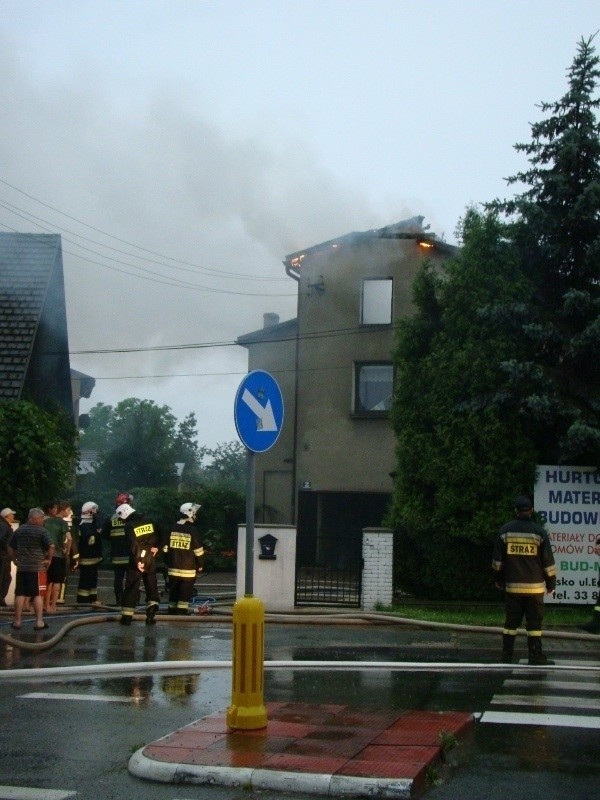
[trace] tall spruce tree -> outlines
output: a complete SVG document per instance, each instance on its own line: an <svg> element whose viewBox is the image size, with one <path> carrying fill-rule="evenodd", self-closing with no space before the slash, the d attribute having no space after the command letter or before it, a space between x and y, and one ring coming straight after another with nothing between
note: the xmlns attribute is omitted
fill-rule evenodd
<svg viewBox="0 0 600 800"><path fill-rule="evenodd" d="M522 273L529 278L533 292L521 330L529 343L527 360L506 365L508 387L514 404L530 421L537 434L536 444L542 463L562 462L600 467L600 133L598 83L600 77L599 60L591 38L579 42L577 54L568 72L569 86L567 93L556 103L541 103L541 109L548 117L531 126L532 142L514 146L529 157L530 168L508 179L509 184L522 184L529 188L511 200L489 204L511 220L511 234L520 253Z"/></svg>
<svg viewBox="0 0 600 800"><path fill-rule="evenodd" d="M536 464L559 460L592 465L600 463L598 380L600 366L599 279L600 229L600 143L594 95L598 78L598 62L590 39L581 42L569 75L569 92L557 103L540 106L551 117L532 126L532 144L516 146L530 157L531 169L508 180L529 187L512 201L490 203L484 212L468 209L462 224L463 252L439 274L426 266L415 284L416 316L399 327L396 357L397 381L393 410L398 459L391 522L395 529L399 586L418 595L471 598L494 596L489 569L491 542L516 493L533 491Z"/></svg>

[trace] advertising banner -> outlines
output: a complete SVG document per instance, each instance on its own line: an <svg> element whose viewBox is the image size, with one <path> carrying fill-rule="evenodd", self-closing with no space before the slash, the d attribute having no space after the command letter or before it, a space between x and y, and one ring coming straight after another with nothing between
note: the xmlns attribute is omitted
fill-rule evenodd
<svg viewBox="0 0 600 800"><path fill-rule="evenodd" d="M600 531L600 473L593 468L563 466L539 465L534 500L535 510L548 532L557 568L557 582L555 597L546 596L546 602L573 604L594 604L598 597L598 571L600 567L600 559L594 553L594 546Z"/></svg>

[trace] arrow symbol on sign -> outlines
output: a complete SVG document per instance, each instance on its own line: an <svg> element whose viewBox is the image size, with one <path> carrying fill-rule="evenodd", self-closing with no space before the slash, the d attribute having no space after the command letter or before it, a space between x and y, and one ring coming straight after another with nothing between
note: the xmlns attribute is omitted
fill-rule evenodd
<svg viewBox="0 0 600 800"><path fill-rule="evenodd" d="M264 408L246 387L243 393L241 399L247 404L250 409L258 418L257 426L257 430L264 432L273 432L278 430L272 408L271 401L268 399Z"/></svg>

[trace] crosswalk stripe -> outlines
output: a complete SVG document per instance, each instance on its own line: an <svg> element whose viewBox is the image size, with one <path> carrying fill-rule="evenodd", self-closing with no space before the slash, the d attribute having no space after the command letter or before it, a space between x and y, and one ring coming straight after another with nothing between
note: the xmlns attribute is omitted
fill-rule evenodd
<svg viewBox="0 0 600 800"><path fill-rule="evenodd" d="M501 691L493 696L490 702L491 706L505 706L506 710L490 710L483 713L480 718L481 723L532 725L595 729L600 729L600 714L592 715L547 712L552 709L566 708L573 711L577 710L598 712L600 708L600 685L597 679L576 668L580 666L595 666L597 662L584 661L555 661L562 666L569 666L572 670L568 676L569 680L546 680L547 673L529 677L513 677L505 679ZM511 706L532 710L512 711ZM543 707L544 712L535 711Z"/></svg>
<svg viewBox="0 0 600 800"><path fill-rule="evenodd" d="M600 693L600 685L598 682L568 681L545 681L537 680L533 681L518 679L509 679L503 684L504 688L515 689L530 689L548 691L573 691L581 693Z"/></svg>
<svg viewBox="0 0 600 800"><path fill-rule="evenodd" d="M28 693L17 696L20 698L40 700L40 699L85 701L100 702L125 703L138 702L140 698L128 696L111 696L88 694L84 695L80 694L52 693Z"/></svg>
<svg viewBox="0 0 600 800"><path fill-rule="evenodd" d="M596 729L600 729L600 717L592 716L580 716L557 714L550 714L490 711L485 711L481 717L480 722L487 723L546 726L578 728Z"/></svg>
<svg viewBox="0 0 600 800"><path fill-rule="evenodd" d="M0 785L0 800L64 800L67 798L75 796L77 792L73 791L45 789L4 785Z"/></svg>
<svg viewBox="0 0 600 800"><path fill-rule="evenodd" d="M554 707L565 707L594 710L598 710L599 705L597 699L557 696L545 694L519 695L500 694L493 697L491 703L497 705L508 705Z"/></svg>

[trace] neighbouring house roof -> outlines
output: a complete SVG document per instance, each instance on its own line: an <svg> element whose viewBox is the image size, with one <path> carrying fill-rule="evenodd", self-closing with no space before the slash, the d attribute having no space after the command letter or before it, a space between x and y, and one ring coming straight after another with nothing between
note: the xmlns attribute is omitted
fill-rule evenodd
<svg viewBox="0 0 600 800"><path fill-rule="evenodd" d="M440 252L446 255L453 255L459 252L459 248L443 241L428 231L429 226L423 226L424 216L416 216L384 227L361 232L352 232L287 255L283 261L287 273L297 278L303 260L317 253L334 248L357 244L365 241L377 239L411 239L434 247Z"/></svg>
<svg viewBox="0 0 600 800"><path fill-rule="evenodd" d="M297 332L297 319L295 318L284 322L272 325L257 330L237 337L236 343L241 346L247 347L251 344L272 341L283 341L287 339L294 339Z"/></svg>
<svg viewBox="0 0 600 800"><path fill-rule="evenodd" d="M89 398L95 386L96 380L92 377L71 367L70 372L72 381L78 381L79 385L79 397Z"/></svg>
<svg viewBox="0 0 600 800"><path fill-rule="evenodd" d="M30 399L40 404L53 401L59 404L69 413L73 414L61 242L60 235L51 234L0 233L0 399Z"/></svg>

